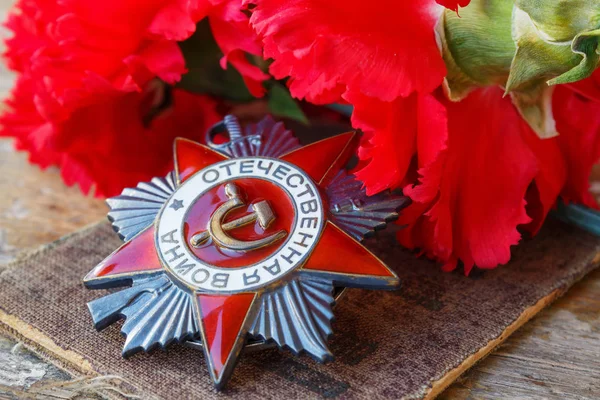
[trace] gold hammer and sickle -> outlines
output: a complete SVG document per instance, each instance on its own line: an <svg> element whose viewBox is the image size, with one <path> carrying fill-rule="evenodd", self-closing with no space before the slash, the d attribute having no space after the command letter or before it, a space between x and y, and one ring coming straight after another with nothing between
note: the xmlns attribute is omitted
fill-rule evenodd
<svg viewBox="0 0 600 400"><path fill-rule="evenodd" d="M275 220L275 216L268 202L265 200L252 204L252 213L226 223L222 222L230 212L246 205L243 199L239 188L233 183L228 183L225 187L225 192L229 200L224 203L215 210L210 219L206 231L201 232L193 236L190 242L193 247L198 247L211 237L218 246L238 251L246 252L264 247L272 244L284 238L287 234L283 229L273 234L260 239L247 241L238 240L228 235L227 231L235 229L249 224L258 220L260 226L264 231Z"/></svg>

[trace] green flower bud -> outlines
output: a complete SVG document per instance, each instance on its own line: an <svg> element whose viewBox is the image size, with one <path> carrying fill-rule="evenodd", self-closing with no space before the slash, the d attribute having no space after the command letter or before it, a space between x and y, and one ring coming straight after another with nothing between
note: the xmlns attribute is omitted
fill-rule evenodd
<svg viewBox="0 0 600 400"><path fill-rule="evenodd" d="M549 85L579 81L591 75L598 65L599 60L598 47L600 36L600 0L516 0L512 20L513 35L517 48L507 86L507 91L529 85L537 80L547 81Z"/></svg>
<svg viewBox="0 0 600 400"><path fill-rule="evenodd" d="M498 85L504 87L523 116L541 138L557 135L551 108L552 85L578 81L591 75L600 62L600 0L472 0L469 6L461 10L461 16L449 10L445 11L437 28L442 52L448 71L445 87L450 100L459 100L476 87Z"/></svg>
<svg viewBox="0 0 600 400"><path fill-rule="evenodd" d="M511 1L504 0L472 0L469 6L460 10L460 15L450 10L445 10L436 28L442 50L443 57L447 67L446 90L450 99L457 101L462 99L472 90L479 86L498 85L504 86L508 78L512 61L516 51L516 47L511 35L511 20L513 5Z"/></svg>

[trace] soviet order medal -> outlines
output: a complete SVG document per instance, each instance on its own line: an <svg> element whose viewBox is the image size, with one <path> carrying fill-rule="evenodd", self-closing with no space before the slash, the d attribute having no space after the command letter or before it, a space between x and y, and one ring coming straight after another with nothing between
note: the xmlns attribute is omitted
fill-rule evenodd
<svg viewBox="0 0 600 400"><path fill-rule="evenodd" d="M397 210L406 203L405 198L387 193L367 198L360 182L346 172L345 168L357 145L358 135L352 131L302 147L292 134L269 117L242 130L234 117L227 116L224 121L211 129L207 138L208 146L181 139L175 141L175 171L162 178L155 178L108 200L110 221L125 243L97 266L83 280L90 289L131 286L88 303L95 327L100 330L121 318L125 319L121 332L126 336L123 352L125 356L178 342L190 341L203 348L211 376L218 389L225 385L245 344L251 341L273 342L297 353L304 351L319 361L331 359L327 341L331 328L334 286L393 289L399 285L398 277L358 241L397 217ZM224 131L230 139L221 145L213 143L215 134Z"/></svg>

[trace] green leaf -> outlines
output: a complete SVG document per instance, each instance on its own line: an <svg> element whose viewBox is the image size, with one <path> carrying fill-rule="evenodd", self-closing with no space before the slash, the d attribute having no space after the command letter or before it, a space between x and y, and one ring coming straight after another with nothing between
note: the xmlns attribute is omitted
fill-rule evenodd
<svg viewBox="0 0 600 400"><path fill-rule="evenodd" d="M268 106L269 110L273 115L292 119L300 122L306 125L309 125L309 121L295 99L294 100L285 86L277 82L273 82L268 93Z"/></svg>

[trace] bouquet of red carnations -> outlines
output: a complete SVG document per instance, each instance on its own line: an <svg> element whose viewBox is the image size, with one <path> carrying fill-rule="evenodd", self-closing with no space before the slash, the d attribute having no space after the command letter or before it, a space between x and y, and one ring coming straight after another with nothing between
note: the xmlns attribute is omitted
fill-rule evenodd
<svg viewBox="0 0 600 400"><path fill-rule="evenodd" d="M454 269L460 260L467 274L473 267L492 268L509 260L511 246L519 242L522 231L535 234L558 199L597 207L588 190L590 170L600 155L600 74L595 72L599 62L600 0L426 0L366 2L330 0L128 0L97 2L82 0L19 0L5 25L14 33L6 42L5 60L18 77L1 120L1 135L14 137L17 148L29 151L30 161L43 167L58 165L66 185L78 184L85 193L93 189L97 196L112 196L126 186L166 172L170 166L172 142L177 135L199 140L231 102L244 103L263 97L271 113L304 120L301 101L321 105L336 103L352 105L351 124L365 133L357 156L363 161L356 173L371 194L390 188L401 188L413 201L400 218L399 242L443 263L445 271Z"/></svg>

